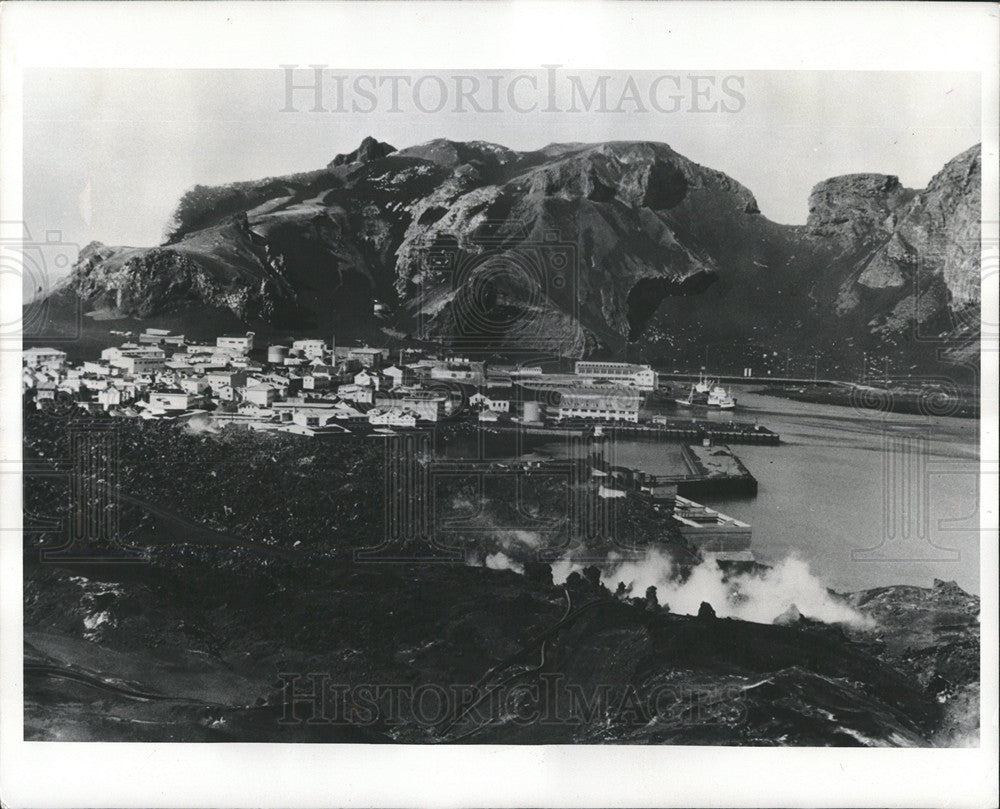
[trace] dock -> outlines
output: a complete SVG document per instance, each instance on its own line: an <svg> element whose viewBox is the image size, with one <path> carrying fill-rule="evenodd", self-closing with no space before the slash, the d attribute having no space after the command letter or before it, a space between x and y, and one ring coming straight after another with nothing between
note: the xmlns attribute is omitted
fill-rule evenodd
<svg viewBox="0 0 1000 809"><path fill-rule="evenodd" d="M649 438L655 440L691 442L701 443L706 438L713 442L734 444L779 445L781 436L763 426L737 422L726 423L690 420L686 421L672 421L662 420L657 422L636 424L628 423L616 423L612 425L602 425L602 429L605 434L613 434L617 436Z"/></svg>

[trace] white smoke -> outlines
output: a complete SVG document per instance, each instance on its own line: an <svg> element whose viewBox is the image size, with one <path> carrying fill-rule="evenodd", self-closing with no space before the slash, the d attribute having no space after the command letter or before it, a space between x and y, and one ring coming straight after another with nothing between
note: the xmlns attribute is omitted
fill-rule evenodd
<svg viewBox="0 0 1000 809"><path fill-rule="evenodd" d="M484 564L488 569L497 570L512 570L517 573L523 575L524 571L523 566L519 563L513 560L505 554L501 552L486 555L484 560Z"/></svg>
<svg viewBox="0 0 1000 809"><path fill-rule="evenodd" d="M557 584L565 582L571 572L580 571L585 565L579 563L568 557L563 557L551 563L553 582Z"/></svg>
<svg viewBox="0 0 1000 809"><path fill-rule="evenodd" d="M681 582L681 573L667 553L651 546L639 559L627 559L613 553L602 565L602 583L613 591L623 582L631 596L643 596L650 585L656 587L659 603L668 605L672 613L696 615L702 602L710 603L718 617L730 617L760 623L770 623L794 605L804 617L828 623L843 623L858 627L871 627L874 622L830 594L823 582L811 572L807 563L795 557L787 557L764 571L726 575L715 559L709 558L690 571L688 577ZM553 564L553 581L563 583L573 570L579 571L583 565L565 557Z"/></svg>
<svg viewBox="0 0 1000 809"><path fill-rule="evenodd" d="M217 433L219 430L210 417L203 413L199 413L192 416L186 420L185 427L187 431L195 434L208 433Z"/></svg>
<svg viewBox="0 0 1000 809"><path fill-rule="evenodd" d="M512 549L517 550L519 545L532 549L539 549L544 543L544 538L538 532L516 529L511 530L497 531L496 536L503 547L508 550Z"/></svg>

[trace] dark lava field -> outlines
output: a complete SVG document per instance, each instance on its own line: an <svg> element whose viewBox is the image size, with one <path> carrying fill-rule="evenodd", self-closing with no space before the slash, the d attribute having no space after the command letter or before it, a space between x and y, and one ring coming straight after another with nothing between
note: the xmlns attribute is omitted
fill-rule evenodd
<svg viewBox="0 0 1000 809"><path fill-rule="evenodd" d="M835 596L871 620L863 630L791 613L770 624L717 617L708 603L695 615L675 615L651 593L613 593L595 565L554 584L550 565L524 557L524 573L429 559L419 544L390 549L397 558L363 562L353 553L383 540L383 447L371 441L312 443L288 436L192 433L176 425L128 422L117 429L116 500L107 503L118 530L111 545L92 544L88 560L59 553L74 518L66 458L72 416L25 413L25 542L24 555L25 738L33 740L366 742L371 743L662 743L666 744L944 746L978 744L979 599L944 581L928 588L892 587ZM636 544L656 542L681 562L693 552L649 515L622 512L623 525L636 524ZM535 486L538 509L557 493ZM109 467L96 463L88 474L100 484ZM490 504L485 517L501 515L501 504Z"/></svg>

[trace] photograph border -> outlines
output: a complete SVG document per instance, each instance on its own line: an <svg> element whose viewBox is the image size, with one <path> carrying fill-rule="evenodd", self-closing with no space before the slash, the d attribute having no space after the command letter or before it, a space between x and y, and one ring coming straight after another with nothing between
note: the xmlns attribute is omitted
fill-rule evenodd
<svg viewBox="0 0 1000 809"><path fill-rule="evenodd" d="M995 540L997 489L997 351L982 352L981 481L982 705L979 749L876 750L594 746L440 748L255 744L133 744L23 742L20 474L0 474L0 797L5 806L525 806L988 806L995 800L997 775L997 544ZM983 211L998 211L998 32L996 4L846 3L464 3L104 3L100 2L9 2L0 7L0 219L22 221L21 73L33 67L277 68L283 64L334 64L349 68L448 69L534 67L555 63L580 69L971 70L982 75ZM20 356L0 350L3 471L21 460ZM2 277L0 323L20 317L20 282ZM997 323L997 301L983 300L983 322ZM997 243L996 221L982 235Z"/></svg>

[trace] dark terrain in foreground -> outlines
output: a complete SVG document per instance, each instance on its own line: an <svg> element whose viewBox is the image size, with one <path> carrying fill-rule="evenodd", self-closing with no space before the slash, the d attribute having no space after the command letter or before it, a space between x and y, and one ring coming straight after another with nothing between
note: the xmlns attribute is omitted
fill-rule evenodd
<svg viewBox="0 0 1000 809"><path fill-rule="evenodd" d="M320 559L264 557L241 550L173 547L148 564L91 570L28 563L25 584L25 736L33 740L553 743L628 743L913 746L978 743L978 601L949 584L865 591L850 598L880 619L876 632L850 632L805 620L790 626L674 615L616 598L582 581L563 589L507 571L444 565L353 565ZM327 688L322 704L307 697L318 688Z"/></svg>
<svg viewBox="0 0 1000 809"><path fill-rule="evenodd" d="M929 746L978 744L979 600L948 582L930 587L887 587L839 597L873 620L873 629L827 625L791 614L780 625L672 614L649 598L617 598L591 575L572 575L565 586L553 585L548 567L525 562L526 575L459 564L353 562L350 551L380 541L383 512L377 446L369 442L316 444L289 437L191 433L174 424L122 424L118 442L121 540L140 556L130 562L79 562L39 556L60 542L59 523L71 516L50 504L71 502L58 474L28 475L25 488L26 522L32 522L24 555L25 737L33 740L504 743L624 743ZM57 472L66 450L67 418L28 413L25 421L26 455L40 469ZM620 520L656 532L655 514L624 512ZM675 534L661 529L659 542L679 559L685 550ZM559 494L537 485L531 508ZM487 506L484 519L505 518L502 502Z"/></svg>

